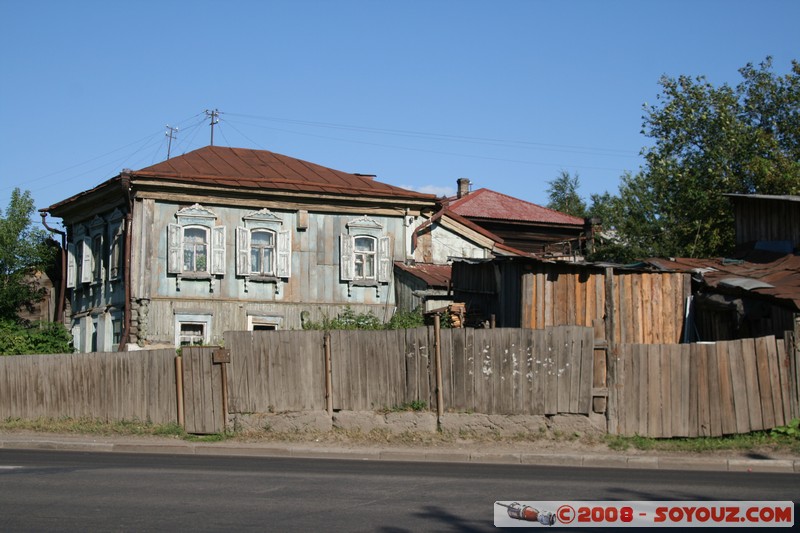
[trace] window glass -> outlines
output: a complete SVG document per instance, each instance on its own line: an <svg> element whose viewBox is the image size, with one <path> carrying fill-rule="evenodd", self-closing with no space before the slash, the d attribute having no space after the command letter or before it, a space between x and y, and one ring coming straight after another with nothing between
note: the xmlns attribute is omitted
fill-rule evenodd
<svg viewBox="0 0 800 533"><path fill-rule="evenodd" d="M188 227L184 229L184 271L195 272L207 272L207 262L208 234L205 228Z"/></svg>
<svg viewBox="0 0 800 533"><path fill-rule="evenodd" d="M372 237L356 237L354 242L355 246L355 279L375 279L375 256L376 240Z"/></svg>
<svg viewBox="0 0 800 533"><path fill-rule="evenodd" d="M182 322L180 325L180 332L179 341L181 346L190 345L198 345L204 343L204 332L205 324L201 323L192 323Z"/></svg>
<svg viewBox="0 0 800 533"><path fill-rule="evenodd" d="M251 232L250 252L251 254L251 273L256 274L265 274L269 275L274 274L275 233L268 230L255 230Z"/></svg>
<svg viewBox="0 0 800 533"><path fill-rule="evenodd" d="M98 235L93 238L92 243L93 267L93 279L96 281L100 281L102 277L102 236Z"/></svg>

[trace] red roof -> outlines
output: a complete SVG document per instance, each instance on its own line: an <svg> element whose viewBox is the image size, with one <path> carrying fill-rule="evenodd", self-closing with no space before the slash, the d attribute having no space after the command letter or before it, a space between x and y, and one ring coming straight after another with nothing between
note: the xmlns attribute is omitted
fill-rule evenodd
<svg viewBox="0 0 800 533"><path fill-rule="evenodd" d="M464 196L460 199L452 198L446 200L445 205L451 211L461 216L470 218L493 219L578 226L583 227L584 219L576 217L484 188L482 188Z"/></svg>
<svg viewBox="0 0 800 533"><path fill-rule="evenodd" d="M451 273L452 269L451 265L437 265L425 263L417 263L412 265L408 265L400 261L393 263L397 268L414 276L423 281L431 288L448 288L451 277Z"/></svg>
<svg viewBox="0 0 800 533"><path fill-rule="evenodd" d="M434 195L420 193L375 181L372 176L343 172L291 157L263 150L208 146L131 173L132 178L153 178L221 186L290 191L315 192L369 196L423 199L435 199Z"/></svg>
<svg viewBox="0 0 800 533"><path fill-rule="evenodd" d="M672 270L702 273L704 282L711 287L722 287L735 288L776 299L790 302L800 311L800 255L782 255L769 252L758 251L749 253L743 260L721 259L695 259L687 258L665 259L648 259L646 262L667 270Z"/></svg>

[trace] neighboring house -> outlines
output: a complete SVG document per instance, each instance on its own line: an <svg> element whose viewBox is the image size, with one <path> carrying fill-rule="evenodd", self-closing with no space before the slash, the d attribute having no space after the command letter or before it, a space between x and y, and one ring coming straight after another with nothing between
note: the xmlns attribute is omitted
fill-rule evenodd
<svg viewBox="0 0 800 533"><path fill-rule="evenodd" d="M691 258L651 259L646 262L659 268L689 272L694 276L695 282L692 311L694 326L690 332L694 340L713 341L774 335L782 339L784 332L794 330L796 321L800 318L800 258L797 254L800 249L800 196L781 195L727 194L733 203L736 234L736 254L730 258L695 259Z"/></svg>
<svg viewBox="0 0 800 533"><path fill-rule="evenodd" d="M484 188L470 193L470 180L462 178L457 181L458 187L456 196L439 199L437 212L414 231L412 242L414 265L395 266L404 272L398 284L398 305L403 309L411 309L428 299L446 300L444 287L449 285L449 266L454 259L484 260L499 257L543 257L567 260L581 260L588 235L585 220ZM437 269L434 277L424 270L424 265L444 266ZM428 310L437 304L424 304Z"/></svg>
<svg viewBox="0 0 800 533"><path fill-rule="evenodd" d="M219 342L225 330L300 329L304 321L336 316L346 305L358 312L372 311L387 321L395 307L393 262L411 256L411 229L435 210L435 197L378 182L373 176L346 173L267 151L209 146L137 171L127 170L98 186L41 210L45 214L61 218L67 231L67 323L72 329L76 348L81 351L98 351L160 345L210 344Z"/></svg>

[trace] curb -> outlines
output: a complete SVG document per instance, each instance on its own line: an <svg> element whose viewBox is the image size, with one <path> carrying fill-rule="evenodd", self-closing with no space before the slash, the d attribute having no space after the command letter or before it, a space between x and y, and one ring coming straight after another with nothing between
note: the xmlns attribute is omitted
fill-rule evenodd
<svg viewBox="0 0 800 533"><path fill-rule="evenodd" d="M182 442L170 443L159 443L130 441L122 442L96 442L83 440L18 438L14 439L0 439L0 449L19 449L65 451L85 451L89 452L236 456L358 460L365 461L436 462L488 464L509 464L598 468L623 468L650 470L685 470L778 473L800 473L800 460L712 458L615 455L601 454L564 454L465 452L418 450L394 450L358 449L344 450L339 448L323 449L296 446L264 445L244 445L232 446L224 444Z"/></svg>

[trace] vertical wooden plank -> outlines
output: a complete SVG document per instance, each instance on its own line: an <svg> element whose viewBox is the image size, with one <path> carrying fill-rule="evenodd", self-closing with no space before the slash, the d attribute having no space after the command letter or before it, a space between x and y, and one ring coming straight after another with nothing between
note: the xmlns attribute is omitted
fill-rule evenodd
<svg viewBox="0 0 800 533"><path fill-rule="evenodd" d="M774 427L783 426L791 420L784 418L782 390L779 368L780 357L778 349L778 345L784 345L782 340L776 340L774 336L771 336L766 339L766 355L769 368L770 384L770 389L772 396L772 402L774 421L773 420Z"/></svg>
<svg viewBox="0 0 800 533"><path fill-rule="evenodd" d="M670 437L674 436L671 423L672 417L670 396L672 387L671 380L672 371L671 366L670 347L666 345L659 345L659 359L658 363L660 376L660 391L659 393L660 399L661 433L662 437Z"/></svg>
<svg viewBox="0 0 800 533"><path fill-rule="evenodd" d="M637 434L643 436L649 436L652 432L650 427L653 422L650 418L650 404L657 400L652 397L650 385L650 372L649 367L651 363L647 346L640 344L634 345L634 356L638 364L638 375L637 379L639 386L639 401L637 405L637 416L639 423Z"/></svg>
<svg viewBox="0 0 800 533"><path fill-rule="evenodd" d="M418 365L418 347L416 343L413 329L403 330L405 353L404 369L405 375L404 377L406 385L404 402L410 402L419 398L419 389L417 365Z"/></svg>
<svg viewBox="0 0 800 533"><path fill-rule="evenodd" d="M742 352L744 364L744 370L745 386L747 393L747 409L749 420L750 430L761 430L765 429L761 411L757 364L755 339L742 339Z"/></svg>
<svg viewBox="0 0 800 533"><path fill-rule="evenodd" d="M558 370L557 366L557 351L558 349L556 329L552 327L545 330L546 334L545 342L546 346L542 356L542 370L544 374L544 406L546 415L554 415L558 413L558 391L557 374Z"/></svg>
<svg viewBox="0 0 800 533"><path fill-rule="evenodd" d="M527 372L531 414L538 415L545 415L545 393L543 364L546 348L546 342L547 332L543 329L532 331L528 333L528 345L526 348L528 368L528 374Z"/></svg>
<svg viewBox="0 0 800 533"><path fill-rule="evenodd" d="M670 419L671 435L675 437L688 437L688 431L686 420L682 412L682 405L688 402L688 394L685 398L682 394L683 383L681 346L675 344L665 345L665 350L668 355L670 379L670 384L669 401L664 403L669 405L669 413Z"/></svg>
<svg viewBox="0 0 800 533"><path fill-rule="evenodd" d="M469 376L469 371L465 355L465 328L457 328L449 331L452 337L451 343L452 345L452 374L450 378L452 393L451 405L453 409L458 412L463 412L470 409L467 404L466 395L466 382Z"/></svg>
<svg viewBox="0 0 800 533"><path fill-rule="evenodd" d="M787 334L787 339L778 339L777 344L778 370L780 383L784 424L787 424L792 419L791 398L790 400L791 390L789 376L789 370L791 367L788 355L788 349L792 349Z"/></svg>
<svg viewBox="0 0 800 533"><path fill-rule="evenodd" d="M475 360L474 333L475 329L467 328L463 330L464 346L464 356L466 373L464 385L465 403L465 410L470 411L476 411L475 386L475 382L477 374L476 370L478 367Z"/></svg>
<svg viewBox="0 0 800 533"><path fill-rule="evenodd" d="M588 416L592 410L592 394L594 375L594 329L585 327L580 330L582 334L579 349L579 363L580 373L579 390L577 412Z"/></svg>
<svg viewBox="0 0 800 533"><path fill-rule="evenodd" d="M544 273L538 271L535 275L536 303L535 328L538 329L544 329L545 325L545 308L546 302L545 298L546 288L546 281Z"/></svg>
<svg viewBox="0 0 800 533"><path fill-rule="evenodd" d="M709 393L710 395L708 363L709 344L700 344L698 347L697 367L698 377L698 436L706 437L711 435L711 424L710 420L711 414Z"/></svg>
<svg viewBox="0 0 800 533"><path fill-rule="evenodd" d="M545 288L544 301L544 323L543 328L551 326L555 324L554 311L556 303L554 296L554 283L550 278L550 274L544 276L544 284Z"/></svg>
<svg viewBox="0 0 800 533"><path fill-rule="evenodd" d="M733 389L731 376L730 351L726 350L722 343L717 343L715 347L717 366L719 374L719 399L721 423L721 431L723 435L730 435L736 433L736 424Z"/></svg>
<svg viewBox="0 0 800 533"><path fill-rule="evenodd" d="M770 355L769 342L774 343L774 337L760 337L755 339L756 351L756 355L757 377L763 425L763 429L770 429L775 427L775 420L772 395L771 391L769 359Z"/></svg>
<svg viewBox="0 0 800 533"><path fill-rule="evenodd" d="M718 343L724 351L728 353L729 357L731 380L735 419L736 433L742 434L751 432L749 412L748 390L745 375L746 371L743 352L744 342L740 340L726 343Z"/></svg>
<svg viewBox="0 0 800 533"><path fill-rule="evenodd" d="M722 436L722 418L721 398L720 369L718 364L716 344L707 344L706 348L708 371L709 399L709 430L711 436Z"/></svg>
<svg viewBox="0 0 800 533"><path fill-rule="evenodd" d="M663 426L663 413L661 393L661 380L662 382L660 347L659 345L650 345L643 348L647 349L648 369L648 436L653 437L664 437Z"/></svg>
<svg viewBox="0 0 800 533"><path fill-rule="evenodd" d="M527 401L527 381L525 377L526 359L524 346L526 329L519 328L509 329L511 340L512 376L513 388L513 401L512 403L515 414L529 414L529 404Z"/></svg>

